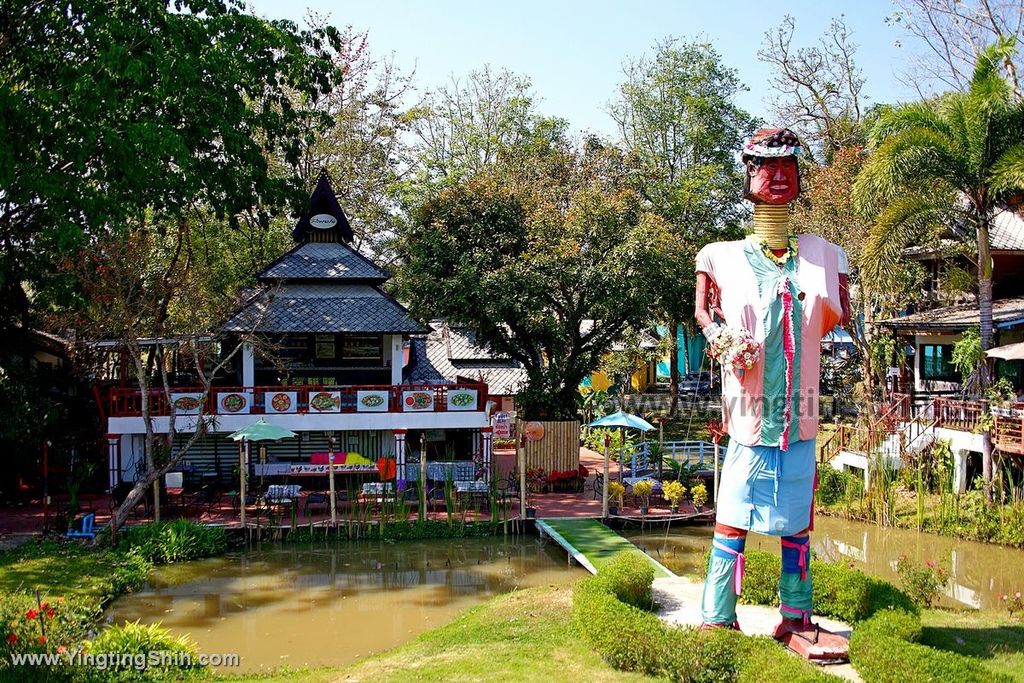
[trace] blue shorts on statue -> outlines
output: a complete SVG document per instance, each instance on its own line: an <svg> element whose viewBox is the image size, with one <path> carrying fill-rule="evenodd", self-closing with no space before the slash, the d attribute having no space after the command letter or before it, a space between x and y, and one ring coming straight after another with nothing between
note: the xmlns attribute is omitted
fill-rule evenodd
<svg viewBox="0 0 1024 683"><path fill-rule="evenodd" d="M702 620L704 624L709 625L732 627L736 625L736 605L738 596L742 590L742 581L745 559L743 552L745 547L745 538L730 538L716 533L713 539L702 601Z"/></svg>
<svg viewBox="0 0 1024 683"><path fill-rule="evenodd" d="M716 521L721 524L766 535L785 536L799 533L809 528L816 462L815 438L792 442L786 452L771 446L746 446L733 439L729 445L724 459L716 505Z"/></svg>

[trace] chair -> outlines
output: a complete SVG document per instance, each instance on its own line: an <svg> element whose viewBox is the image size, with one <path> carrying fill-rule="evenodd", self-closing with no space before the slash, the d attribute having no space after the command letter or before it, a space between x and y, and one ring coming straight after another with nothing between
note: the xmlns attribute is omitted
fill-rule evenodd
<svg viewBox="0 0 1024 683"><path fill-rule="evenodd" d="M304 506L304 515L308 518L310 515L310 507L322 507L329 512L330 510L330 499L329 494L321 492L312 492L306 496Z"/></svg>
<svg viewBox="0 0 1024 683"><path fill-rule="evenodd" d="M167 501L169 506L173 506L175 499L179 507L184 507L184 472L170 472L164 475L165 488Z"/></svg>
<svg viewBox="0 0 1024 683"><path fill-rule="evenodd" d="M94 513L89 513L83 516L81 530L70 530L66 532L66 537L70 539L87 539L94 542L96 536L95 527L95 517Z"/></svg>
<svg viewBox="0 0 1024 683"><path fill-rule="evenodd" d="M593 492L593 499L595 500L603 497L604 475L601 471L595 474L594 482L592 486Z"/></svg>

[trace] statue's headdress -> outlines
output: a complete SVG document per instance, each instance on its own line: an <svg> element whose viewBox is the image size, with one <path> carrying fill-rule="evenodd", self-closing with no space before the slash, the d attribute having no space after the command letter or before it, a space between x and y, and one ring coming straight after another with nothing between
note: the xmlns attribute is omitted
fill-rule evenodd
<svg viewBox="0 0 1024 683"><path fill-rule="evenodd" d="M758 130L744 146L740 159L745 163L751 158L765 158L795 156L803 155L803 147L797 135L788 128L763 128Z"/></svg>

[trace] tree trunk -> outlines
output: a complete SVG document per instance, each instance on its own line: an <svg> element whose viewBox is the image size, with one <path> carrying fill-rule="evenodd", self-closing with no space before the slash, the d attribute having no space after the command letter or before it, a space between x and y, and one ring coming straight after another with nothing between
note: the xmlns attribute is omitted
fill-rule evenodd
<svg viewBox="0 0 1024 683"><path fill-rule="evenodd" d="M993 340L992 285L993 264L990 254L988 212L982 210L978 228L978 276L979 285L978 298L980 318L980 334L981 348L983 352L991 348ZM982 433L983 461L983 473L985 484L986 499L991 503L993 492L993 448L990 429ZM979 376L982 395L989 385L988 361L986 357L982 361Z"/></svg>
<svg viewBox="0 0 1024 683"><path fill-rule="evenodd" d="M670 351L670 394L671 398L670 411L670 416L675 416L678 410L679 388L680 381L679 364L679 344L678 340L679 324L677 320L673 319L669 324L669 332L671 340Z"/></svg>

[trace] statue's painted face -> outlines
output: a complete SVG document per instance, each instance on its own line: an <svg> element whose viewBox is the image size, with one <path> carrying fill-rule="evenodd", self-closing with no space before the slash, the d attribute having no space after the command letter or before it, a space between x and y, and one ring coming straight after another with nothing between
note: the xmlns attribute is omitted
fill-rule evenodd
<svg viewBox="0 0 1024 683"><path fill-rule="evenodd" d="M787 204L795 199L800 191L798 166L795 156L783 157L749 157L746 162L747 180L744 197L752 202L775 205Z"/></svg>

